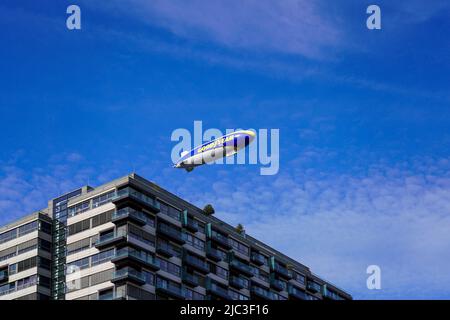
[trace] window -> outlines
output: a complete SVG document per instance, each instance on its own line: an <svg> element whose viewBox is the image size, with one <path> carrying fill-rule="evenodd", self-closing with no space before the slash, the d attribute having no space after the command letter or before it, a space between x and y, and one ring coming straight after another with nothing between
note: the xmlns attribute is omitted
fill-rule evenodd
<svg viewBox="0 0 450 320"><path fill-rule="evenodd" d="M205 234L205 223L202 222L197 220L198 230L198 232Z"/></svg>
<svg viewBox="0 0 450 320"><path fill-rule="evenodd" d="M67 273L69 274L76 271L78 269L76 268L83 269L88 268L89 266L89 257L85 257L85 258L80 259L67 264Z"/></svg>
<svg viewBox="0 0 450 320"><path fill-rule="evenodd" d="M111 221L113 210L111 210L95 216L92 219L92 228L94 228L98 226L106 223Z"/></svg>
<svg viewBox="0 0 450 320"><path fill-rule="evenodd" d="M73 235L89 229L90 227L90 220L92 219L86 219L68 226L68 236Z"/></svg>
<svg viewBox="0 0 450 320"><path fill-rule="evenodd" d="M4 243L11 240L16 238L17 236L17 229L13 229L13 230L8 231L4 233L0 234L0 243Z"/></svg>
<svg viewBox="0 0 450 320"><path fill-rule="evenodd" d="M95 266L111 260L111 259L114 255L115 250L113 249L108 249L110 250L103 251L99 253L92 256L91 259L91 266Z"/></svg>
<svg viewBox="0 0 450 320"><path fill-rule="evenodd" d="M181 267L163 259L159 259L160 267L160 269L167 272L177 276L180 277L181 273Z"/></svg>
<svg viewBox="0 0 450 320"><path fill-rule="evenodd" d="M30 223L29 223L18 228L18 235L19 237L34 231L38 229L38 221L34 221Z"/></svg>
<svg viewBox="0 0 450 320"><path fill-rule="evenodd" d="M138 240L148 244L154 247L155 245L155 236L129 223L128 227L130 236L133 237Z"/></svg>
<svg viewBox="0 0 450 320"><path fill-rule="evenodd" d="M39 239L39 248L42 250L49 252L51 252L51 242L48 241L43 239Z"/></svg>
<svg viewBox="0 0 450 320"><path fill-rule="evenodd" d="M181 211L177 209L162 202L160 202L160 212L169 216L176 220L181 221Z"/></svg>
<svg viewBox="0 0 450 320"><path fill-rule="evenodd" d="M146 284L150 285L154 285L155 283L155 278L154 274L146 270L143 270L142 273L143 274L145 278Z"/></svg>
<svg viewBox="0 0 450 320"><path fill-rule="evenodd" d="M81 203L80 203L68 208L68 216L71 217L72 217L79 214L84 212L90 209L90 200L88 200Z"/></svg>
<svg viewBox="0 0 450 320"><path fill-rule="evenodd" d="M92 237L88 238L86 238L70 244L68 245L67 246L67 255L73 254L89 249L91 246L91 239Z"/></svg>
<svg viewBox="0 0 450 320"><path fill-rule="evenodd" d="M3 261L15 256L16 254L16 247L10 247L12 248L8 248L2 251L0 251L0 261Z"/></svg>
<svg viewBox="0 0 450 320"><path fill-rule="evenodd" d="M185 296L187 300L204 300L205 298L205 296L204 295L197 292L188 288L185 288Z"/></svg>
<svg viewBox="0 0 450 320"><path fill-rule="evenodd" d="M9 274L13 274L17 273L17 264L11 264L13 265L9 265Z"/></svg>
<svg viewBox="0 0 450 320"><path fill-rule="evenodd" d="M252 265L250 265L251 268L255 277L264 281L269 282L269 277L268 273L265 272L260 269L259 268Z"/></svg>
<svg viewBox="0 0 450 320"><path fill-rule="evenodd" d="M51 284L50 278L43 276L39 276L39 285L40 285L46 288L50 288L50 282Z"/></svg>
<svg viewBox="0 0 450 320"><path fill-rule="evenodd" d="M215 264L211 263L209 263L210 267L210 272L217 275L218 276L224 279L228 280L228 271L225 269Z"/></svg>
<svg viewBox="0 0 450 320"><path fill-rule="evenodd" d="M17 272L21 272L25 270L27 270L31 268L36 267L37 263L37 257L33 257L19 262L17 264Z"/></svg>
<svg viewBox="0 0 450 320"><path fill-rule="evenodd" d="M249 247L242 243L232 238L229 238L229 242L233 248L235 250L247 256L249 256L250 251Z"/></svg>
<svg viewBox="0 0 450 320"><path fill-rule="evenodd" d="M93 208L95 208L110 202L115 195L116 194L115 190L109 192L98 196L92 199L93 203Z"/></svg>
<svg viewBox="0 0 450 320"><path fill-rule="evenodd" d="M200 250L204 251L205 249L205 242L202 240L188 233L186 233L185 240L188 244Z"/></svg>
<svg viewBox="0 0 450 320"><path fill-rule="evenodd" d="M232 300L247 300L251 299L249 297L242 294L236 291L230 289L228 294L229 294Z"/></svg>
<svg viewBox="0 0 450 320"><path fill-rule="evenodd" d="M50 270L51 268L51 261L48 259L41 257L39 257L39 265L42 269L43 268L47 270Z"/></svg>
<svg viewBox="0 0 450 320"><path fill-rule="evenodd" d="M159 277L157 277L156 281L156 285L157 287L166 289L179 293L181 292L181 285L177 283L167 279Z"/></svg>
<svg viewBox="0 0 450 320"><path fill-rule="evenodd" d="M294 271L293 274L293 279L302 284L305 285L306 281L305 276L299 273Z"/></svg>
<svg viewBox="0 0 450 320"><path fill-rule="evenodd" d="M36 238L25 242L18 245L17 246L17 254L21 254L35 249L37 248L38 239Z"/></svg>
<svg viewBox="0 0 450 320"><path fill-rule="evenodd" d="M51 234L51 224L46 222L40 221L39 224L39 230L45 233L50 234Z"/></svg>
<svg viewBox="0 0 450 320"><path fill-rule="evenodd" d="M159 238L157 240L157 247L166 251L170 253L179 258L183 257L182 256L182 253L180 248L172 243L169 242L169 241Z"/></svg>

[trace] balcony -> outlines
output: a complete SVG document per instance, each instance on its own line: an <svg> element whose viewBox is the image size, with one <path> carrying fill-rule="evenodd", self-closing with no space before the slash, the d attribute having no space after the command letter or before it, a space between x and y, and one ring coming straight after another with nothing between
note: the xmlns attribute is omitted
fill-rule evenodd
<svg viewBox="0 0 450 320"><path fill-rule="evenodd" d="M115 255L111 261L117 265L127 265L127 264L135 266L144 266L156 271L160 269L159 264L155 257L144 252L140 252L129 248L123 248L117 250Z"/></svg>
<svg viewBox="0 0 450 320"><path fill-rule="evenodd" d="M159 235L164 236L169 239L179 244L184 244L185 242L182 231L174 227L172 227L168 225L160 223L158 223L157 231Z"/></svg>
<svg viewBox="0 0 450 320"><path fill-rule="evenodd" d="M178 254L172 247L169 243L165 242L158 242L156 248L156 252L160 254L165 257L170 258Z"/></svg>
<svg viewBox="0 0 450 320"><path fill-rule="evenodd" d="M281 291L285 290L286 284L282 281L278 279L277 279L272 276L270 279L270 284L271 288L275 289L277 291Z"/></svg>
<svg viewBox="0 0 450 320"><path fill-rule="evenodd" d="M209 279L207 286L207 291L208 293L211 297L216 299L231 300L230 296L228 294L228 289L224 288L225 287L220 286L214 282Z"/></svg>
<svg viewBox="0 0 450 320"><path fill-rule="evenodd" d="M223 256L222 252L212 247L210 242L208 242L206 249L206 253L207 257L216 262L220 261L224 259L224 254Z"/></svg>
<svg viewBox="0 0 450 320"><path fill-rule="evenodd" d="M144 226L147 222L147 219L144 213L141 212L128 207L126 208L120 209L113 213L111 222L116 223L127 221L131 221L140 226Z"/></svg>
<svg viewBox="0 0 450 320"><path fill-rule="evenodd" d="M249 265L242 262L236 259L232 259L229 264L230 268L233 269L239 273L244 274L244 275L249 277L253 276L253 271L251 267Z"/></svg>
<svg viewBox="0 0 450 320"><path fill-rule="evenodd" d="M160 211L160 207L159 202L155 199L144 194L132 188L128 187L117 191L116 195L112 198L112 202L118 206L122 206L128 203L137 203L138 205L142 205L151 210L151 211L156 213Z"/></svg>
<svg viewBox="0 0 450 320"><path fill-rule="evenodd" d="M243 278L236 276L230 276L229 281L229 285L237 289L243 289L247 287L247 280Z"/></svg>
<svg viewBox="0 0 450 320"><path fill-rule="evenodd" d="M270 268L272 272L281 277L288 280L291 279L291 275L288 269L284 266L280 264L276 261L275 262L274 257L271 258Z"/></svg>
<svg viewBox="0 0 450 320"><path fill-rule="evenodd" d="M111 282L116 283L130 282L134 283L138 285L142 285L146 283L146 280L144 275L140 272L136 270L129 268L123 268L125 269L116 270L113 275Z"/></svg>
<svg viewBox="0 0 450 320"><path fill-rule="evenodd" d="M1 296L13 293L30 287L37 285L37 278L36 278L31 281L20 285L18 285L7 290L3 291L0 292L0 296Z"/></svg>
<svg viewBox="0 0 450 320"><path fill-rule="evenodd" d="M251 292L252 298L257 299L268 300L272 300L274 299L273 294L272 292L268 290L258 286L253 285L251 288Z"/></svg>
<svg viewBox="0 0 450 320"><path fill-rule="evenodd" d="M311 292L316 293L321 291L321 285L313 281L308 281L307 284L307 290L309 290Z"/></svg>
<svg viewBox="0 0 450 320"><path fill-rule="evenodd" d="M290 284L288 287L288 289L289 297L294 300L309 300L307 294L302 290Z"/></svg>
<svg viewBox="0 0 450 320"><path fill-rule="evenodd" d="M251 255L251 261L255 264L259 266L260 266L264 265L267 258L261 254L257 252L252 252Z"/></svg>
<svg viewBox="0 0 450 320"><path fill-rule="evenodd" d="M210 237L211 241L212 240L222 247L223 247L229 250L232 248L230 243L228 237L214 231L212 231Z"/></svg>
<svg viewBox="0 0 450 320"><path fill-rule="evenodd" d="M202 273L203 274L208 274L209 272L209 267L206 261L205 261L200 258L185 253L183 257L183 264L188 266Z"/></svg>
<svg viewBox="0 0 450 320"><path fill-rule="evenodd" d="M168 283L164 281L157 281L156 286L156 291L157 293L162 295L171 297L180 300L185 300L185 296L183 294L182 288Z"/></svg>
<svg viewBox="0 0 450 320"><path fill-rule="evenodd" d="M198 230L198 223L195 221L189 218L183 220L183 227L184 227L190 231L194 233L196 233Z"/></svg>
<svg viewBox="0 0 450 320"><path fill-rule="evenodd" d="M182 276L182 282L188 285L195 287L199 285L200 285L200 280L199 276L186 272L188 271L183 271Z"/></svg>
<svg viewBox="0 0 450 320"><path fill-rule="evenodd" d="M125 244L127 241L127 233L125 232L120 232L118 233L114 232L116 233L111 233L101 236L100 236L95 245L97 249L101 250L108 247L115 246L121 244Z"/></svg>

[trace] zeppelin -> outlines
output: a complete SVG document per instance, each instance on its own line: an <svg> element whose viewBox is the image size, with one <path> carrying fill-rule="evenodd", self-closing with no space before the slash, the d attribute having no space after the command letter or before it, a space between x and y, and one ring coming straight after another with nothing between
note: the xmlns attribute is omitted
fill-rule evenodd
<svg viewBox="0 0 450 320"><path fill-rule="evenodd" d="M182 168L189 172L198 166L213 162L221 158L231 156L235 154L240 150L248 146L255 139L256 135L253 131L247 130L239 130L216 139L196 147L190 151L181 152L181 157L174 166L176 168Z"/></svg>

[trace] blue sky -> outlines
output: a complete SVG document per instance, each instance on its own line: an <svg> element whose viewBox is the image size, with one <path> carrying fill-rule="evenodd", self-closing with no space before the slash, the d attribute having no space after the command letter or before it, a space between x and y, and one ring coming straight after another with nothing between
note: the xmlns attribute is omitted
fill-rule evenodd
<svg viewBox="0 0 450 320"><path fill-rule="evenodd" d="M450 79L449 4L445 1L376 1L382 11L382 31L369 31L365 26L367 2L363 1L260 1L155 1L131 0L90 1L6 1L0 3L0 116L2 120L0 164L0 225L45 206L49 198L88 183L94 186L134 171L200 206L212 202L219 217L232 224L242 223L248 232L311 267L313 271L351 292L355 298L378 299L450 298L450 156ZM280 172L273 176L260 176L258 166L206 166L189 173L171 168L170 151L175 144L169 140L172 130L179 128L193 129L193 120L202 120L204 128L280 128ZM77 3L82 10L82 31L68 31L65 26L67 5ZM382 290L369 291L366 287L366 266L378 264L382 271Z"/></svg>

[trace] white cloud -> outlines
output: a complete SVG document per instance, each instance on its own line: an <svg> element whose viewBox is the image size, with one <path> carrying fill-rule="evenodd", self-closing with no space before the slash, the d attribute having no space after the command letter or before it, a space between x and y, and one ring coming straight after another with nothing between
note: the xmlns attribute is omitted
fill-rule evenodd
<svg viewBox="0 0 450 320"><path fill-rule="evenodd" d="M218 182L213 183L210 190L194 195L190 191L180 189L180 193L200 205L211 203L215 206L218 217L232 224L243 223L248 233L311 267L312 271L350 291L357 298L449 298L450 268L450 180L448 160L419 159L408 164L374 166L363 175L356 176L344 174L340 175L301 168L281 175L269 182L266 177L256 176L250 178L248 174L226 175ZM366 267L372 264L378 264L382 270L382 291L371 291L366 288Z"/></svg>

